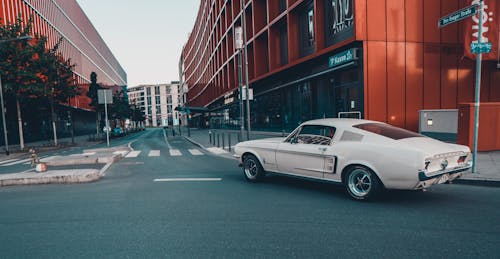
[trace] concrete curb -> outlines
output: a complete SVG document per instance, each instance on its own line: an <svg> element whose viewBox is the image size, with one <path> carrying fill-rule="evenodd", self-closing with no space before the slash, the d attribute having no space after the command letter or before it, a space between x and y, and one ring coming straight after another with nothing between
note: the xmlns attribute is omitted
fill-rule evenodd
<svg viewBox="0 0 500 259"><path fill-rule="evenodd" d="M99 170L95 169L76 169L74 170L56 170L48 171L44 173L35 173L37 172L21 174L22 176L9 179L0 179L0 187L6 186L27 185L50 184L61 184L80 183L84 183L97 181L100 177ZM4 178L10 176L6 174Z"/></svg>
<svg viewBox="0 0 500 259"><path fill-rule="evenodd" d="M201 144L188 137L184 136L183 136L184 138L193 144L201 148L207 152L213 155L227 159L234 160L234 159L231 152L226 153L222 154L217 154L213 152L212 152L207 148Z"/></svg>
<svg viewBox="0 0 500 259"><path fill-rule="evenodd" d="M47 162L48 166L63 165L79 165L83 162L88 162L83 164L107 163L104 167L99 170L95 169L81 169L59 170L49 170L43 173L32 172L0 175L0 187L7 186L29 185L50 184L67 184L82 183L95 182L105 175L106 170L108 170L111 165L123 158L125 154L113 154L115 155L104 157L88 157L64 160L53 163Z"/></svg>

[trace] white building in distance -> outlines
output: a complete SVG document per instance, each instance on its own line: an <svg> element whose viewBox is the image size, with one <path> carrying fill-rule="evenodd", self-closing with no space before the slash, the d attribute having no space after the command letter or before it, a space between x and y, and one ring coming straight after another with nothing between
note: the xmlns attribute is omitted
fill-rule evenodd
<svg viewBox="0 0 500 259"><path fill-rule="evenodd" d="M161 84L141 85L127 88L130 105L135 105L144 113L146 120L146 126L151 127L156 127L178 125L180 116L179 112L174 109L179 106L180 90L179 82L174 81L169 84Z"/></svg>

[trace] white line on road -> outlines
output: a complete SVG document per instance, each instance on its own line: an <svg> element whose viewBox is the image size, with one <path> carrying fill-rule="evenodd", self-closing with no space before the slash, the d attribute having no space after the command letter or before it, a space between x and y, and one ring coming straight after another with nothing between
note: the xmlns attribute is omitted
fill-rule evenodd
<svg viewBox="0 0 500 259"><path fill-rule="evenodd" d="M210 148L207 148L208 151L215 154L224 154L229 153L221 148L213 147Z"/></svg>
<svg viewBox="0 0 500 259"><path fill-rule="evenodd" d="M182 156L182 154L179 150L175 149L171 149L169 150L170 156Z"/></svg>
<svg viewBox="0 0 500 259"><path fill-rule="evenodd" d="M18 159L11 159L7 160L0 162L0 165L3 164L15 161L18 161Z"/></svg>
<svg viewBox="0 0 500 259"><path fill-rule="evenodd" d="M122 154L121 155L123 156L129 152L130 151L125 151L121 150L123 151L116 151L112 153L116 155Z"/></svg>
<svg viewBox="0 0 500 259"><path fill-rule="evenodd" d="M222 178L164 178L162 179L154 179L154 182L185 182L202 181L222 181Z"/></svg>
<svg viewBox="0 0 500 259"><path fill-rule="evenodd" d="M142 152L140 151L132 151L127 155L125 156L128 158L133 158L138 157L138 155Z"/></svg>
<svg viewBox="0 0 500 259"><path fill-rule="evenodd" d="M2 166L10 166L24 163L29 161L32 159L25 159L21 160L14 162L9 163L1 165Z"/></svg>
<svg viewBox="0 0 500 259"><path fill-rule="evenodd" d="M197 149L189 149L189 151L192 155L196 156L203 155L203 153Z"/></svg>
<svg viewBox="0 0 500 259"><path fill-rule="evenodd" d="M151 150L148 155L150 157L156 157L160 156L160 150Z"/></svg>

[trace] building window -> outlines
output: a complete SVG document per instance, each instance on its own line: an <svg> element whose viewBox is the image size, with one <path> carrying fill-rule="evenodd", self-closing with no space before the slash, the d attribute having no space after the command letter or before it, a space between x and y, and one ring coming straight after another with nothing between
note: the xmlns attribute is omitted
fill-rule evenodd
<svg viewBox="0 0 500 259"><path fill-rule="evenodd" d="M168 105L167 108L167 113L170 114L171 114L173 110L172 105Z"/></svg>
<svg viewBox="0 0 500 259"><path fill-rule="evenodd" d="M155 96L155 101L158 106L161 102L160 97L161 96Z"/></svg>
<svg viewBox="0 0 500 259"><path fill-rule="evenodd" d="M160 86L155 86L155 93L156 95L160 95Z"/></svg>
<svg viewBox="0 0 500 259"><path fill-rule="evenodd" d="M156 108L156 113L157 115L161 115L161 106L157 105Z"/></svg>
<svg viewBox="0 0 500 259"><path fill-rule="evenodd" d="M312 0L304 8L301 12L299 17L300 29L300 52L301 56L305 56L314 53L314 42L315 44L314 35L314 8Z"/></svg>
<svg viewBox="0 0 500 259"><path fill-rule="evenodd" d="M165 86L165 88L166 94L170 94L171 93L171 89L170 86Z"/></svg>
<svg viewBox="0 0 500 259"><path fill-rule="evenodd" d="M147 104L150 105L152 104L152 98L151 97L147 97Z"/></svg>
<svg viewBox="0 0 500 259"><path fill-rule="evenodd" d="M172 96L170 95L168 96L167 97L167 102L168 104L172 104Z"/></svg>
<svg viewBox="0 0 500 259"><path fill-rule="evenodd" d="M151 96L151 88L147 87L149 88L146 88L146 94L147 96Z"/></svg>
<svg viewBox="0 0 500 259"><path fill-rule="evenodd" d="M341 42L350 38L354 37L354 19L353 0L325 0L325 24L326 22L325 39L326 45L329 46Z"/></svg>
<svg viewBox="0 0 500 259"><path fill-rule="evenodd" d="M283 24L280 28L280 61L281 65L284 65L288 63L288 37L287 28L286 24Z"/></svg>

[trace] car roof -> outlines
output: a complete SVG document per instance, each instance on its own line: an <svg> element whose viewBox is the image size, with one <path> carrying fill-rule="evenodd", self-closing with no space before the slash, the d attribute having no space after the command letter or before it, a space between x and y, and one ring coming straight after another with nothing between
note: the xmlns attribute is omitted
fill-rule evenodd
<svg viewBox="0 0 500 259"><path fill-rule="evenodd" d="M305 125L317 125L317 124L336 127L351 127L355 125L366 123L378 123L383 124L382 122L367 120L361 119L341 118L324 118L326 119L321 119L311 120L304 123L302 124Z"/></svg>

